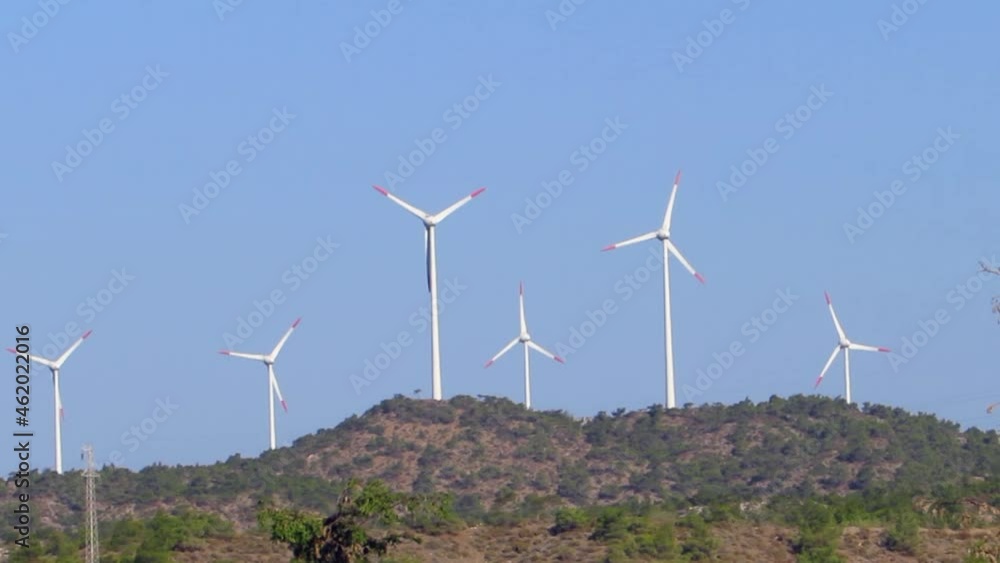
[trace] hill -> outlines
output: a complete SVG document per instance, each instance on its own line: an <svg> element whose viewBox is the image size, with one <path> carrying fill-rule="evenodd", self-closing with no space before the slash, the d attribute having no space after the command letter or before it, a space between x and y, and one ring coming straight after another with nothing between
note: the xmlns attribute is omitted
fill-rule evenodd
<svg viewBox="0 0 1000 563"><path fill-rule="evenodd" d="M398 491L451 493L457 513L464 521L525 526L525 518L549 518L556 507L589 507L641 502L683 512L694 507L733 506L748 514L786 498L798 499L879 491L904 497L929 512L945 502L971 523L993 524L999 503L1000 445L996 431L966 430L936 417L878 405L851 406L829 398L796 396L786 399L666 410L658 406L635 412L616 411L581 420L562 412L534 412L505 399L459 397L443 402L397 398L387 400L333 428L300 438L291 446L249 460L236 456L211 466L150 466L138 472L108 466L102 470L98 490L103 520L113 520L188 507L223 517L240 533L254 530L260 501L330 514L343 484L348 478L381 479ZM83 487L81 474L44 472L32 480L34 510L43 525L63 529L77 528L82 522Z"/></svg>

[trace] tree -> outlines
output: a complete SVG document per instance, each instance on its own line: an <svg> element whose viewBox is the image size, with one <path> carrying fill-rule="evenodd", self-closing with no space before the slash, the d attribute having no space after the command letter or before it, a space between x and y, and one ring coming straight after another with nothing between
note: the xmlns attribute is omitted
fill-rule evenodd
<svg viewBox="0 0 1000 563"><path fill-rule="evenodd" d="M408 533L396 531L405 519L433 519L446 520L451 516L450 497L438 495L417 495L393 492L382 481L374 480L362 486L353 478L345 488L339 499L336 512L324 520L318 516L287 509L265 508L258 513L258 520L263 528L270 532L272 541L284 543L292 550L295 561L307 563L367 563L370 555L383 556L394 546L406 540L420 542L419 538Z"/></svg>
<svg viewBox="0 0 1000 563"><path fill-rule="evenodd" d="M884 540L884 545L888 550L912 556L917 554L919 550L921 541L919 523L917 516L912 510L907 510L896 513L892 526L885 534Z"/></svg>

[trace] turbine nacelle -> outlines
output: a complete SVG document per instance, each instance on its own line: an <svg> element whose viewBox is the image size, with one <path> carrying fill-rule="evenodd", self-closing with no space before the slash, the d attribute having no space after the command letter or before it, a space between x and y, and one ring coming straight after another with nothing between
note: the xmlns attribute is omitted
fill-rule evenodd
<svg viewBox="0 0 1000 563"><path fill-rule="evenodd" d="M531 337L530 334L526 333L522 333L519 337L519 342L522 343L527 343L531 341Z"/></svg>
<svg viewBox="0 0 1000 563"><path fill-rule="evenodd" d="M670 235L669 230L663 229L662 229L658 231L657 230L656 237L658 240L665 241L670 240Z"/></svg>

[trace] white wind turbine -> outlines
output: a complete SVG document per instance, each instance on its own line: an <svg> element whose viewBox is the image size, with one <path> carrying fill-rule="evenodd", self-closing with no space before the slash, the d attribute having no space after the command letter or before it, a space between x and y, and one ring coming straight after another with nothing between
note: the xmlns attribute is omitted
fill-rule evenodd
<svg viewBox="0 0 1000 563"><path fill-rule="evenodd" d="M825 365L815 384L814 388L819 386L824 376L831 366L837 355L840 351L844 351L845 381L845 386L846 392L845 396L847 404L851 404L851 393L849 354L850 350L877 352L891 352L888 348L853 343L847 337L835 313L829 293L825 293L825 297L838 335L839 341Z"/></svg>
<svg viewBox="0 0 1000 563"><path fill-rule="evenodd" d="M425 227L425 249L427 269L428 288L431 294L432 384L432 398L437 401L442 399L439 328L439 315L437 281L436 234L436 228L438 224L450 215L486 190L483 186L449 207L436 214L430 214L419 209L404 201L380 186L373 185L373 188L421 220Z"/></svg>
<svg viewBox="0 0 1000 563"><path fill-rule="evenodd" d="M528 332L525 314L523 281L520 286L520 334L506 345L503 349L485 364L484 368L488 368L517 344L522 342L524 349L524 362L525 408L531 410L530 378L530 348L560 363L565 363L564 359L550 352L534 342Z"/></svg>
<svg viewBox="0 0 1000 563"><path fill-rule="evenodd" d="M264 362L267 368L268 376L269 427L270 445L271 450L276 449L276 439L274 405L274 395L276 394L284 411L288 411L286 402L283 398L274 373L274 365L279 353L295 328L299 325L301 318L297 318L285 333L270 354L250 354L221 349L220 354Z"/></svg>
<svg viewBox="0 0 1000 563"><path fill-rule="evenodd" d="M57 474L62 474L61 420L64 414L61 398L59 380L59 373L62 366L68 358L91 334L93 330L88 330L56 359L52 360L30 353L30 362L41 364L49 369L52 375L54 388L55 424L55 461ZM17 354L16 350L7 347L8 352Z"/></svg>
<svg viewBox="0 0 1000 563"><path fill-rule="evenodd" d="M665 346L666 380L667 392L667 408L676 408L673 357L672 329L670 297L669 258L672 253L688 271L701 283L705 283L703 276L696 271L681 253L670 237L670 229L675 198L681 175L679 170L675 178L664 219L660 229L605 247L604 251L610 250L656 238L662 242L663 250L664 302Z"/></svg>

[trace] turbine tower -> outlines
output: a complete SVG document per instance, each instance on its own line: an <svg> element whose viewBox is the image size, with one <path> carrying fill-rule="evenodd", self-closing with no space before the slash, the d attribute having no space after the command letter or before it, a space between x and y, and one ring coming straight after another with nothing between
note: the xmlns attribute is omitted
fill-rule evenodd
<svg viewBox="0 0 1000 563"><path fill-rule="evenodd" d="M696 271L680 252L676 245L672 242L670 230L675 199L681 175L679 170L675 177L666 212L660 229L605 247L604 251L612 250L655 238L661 241L663 248L663 278L664 306L665 349L667 400L667 408L676 408L674 374L671 309L670 293L669 260L671 253L700 283L705 284L703 276Z"/></svg>
<svg viewBox="0 0 1000 563"><path fill-rule="evenodd" d="M269 443L271 451L276 449L276 439L274 405L274 395L276 394L283 409L287 413L287 405L280 391L273 367L279 353L294 330L300 324L301 318L297 318L285 333L270 354L250 354L221 349L220 354L263 362L267 366L268 380L269 430Z"/></svg>
<svg viewBox="0 0 1000 563"><path fill-rule="evenodd" d="M59 377L60 371L63 365L69 357L91 334L93 330L88 330L55 360L45 358L34 354L30 354L30 362L37 363L49 368L52 375L54 393L55 447L55 462L57 474L62 474L61 421L64 415L60 392ZM7 347L8 352L17 354L16 350Z"/></svg>
<svg viewBox="0 0 1000 563"><path fill-rule="evenodd" d="M857 344L850 341L847 337L835 313L829 293L825 293L825 298L833 320L839 339L839 341L825 365L815 384L814 388L819 386L823 378L838 354L843 351L844 355L845 377L845 396L847 404L851 404L851 391L849 354L850 350L877 352L891 352L888 348Z"/></svg>
<svg viewBox="0 0 1000 563"><path fill-rule="evenodd" d="M431 295L432 385L432 399L442 401L439 325L439 314L437 280L436 231L437 225L450 215L486 190L483 186L444 210L436 214L431 214L409 204L380 186L373 185L374 189L420 219L425 227L425 249L427 268L427 277L428 289Z"/></svg>
<svg viewBox="0 0 1000 563"><path fill-rule="evenodd" d="M530 350L532 349L560 363L565 363L564 359L548 351L533 341L528 331L526 321L524 299L524 286L522 281L520 288L520 334L506 345L503 349L485 364L484 368L489 368L493 363L512 349L519 343L523 344L524 352L524 366L525 404L526 409L531 410L530 373Z"/></svg>
<svg viewBox="0 0 1000 563"><path fill-rule="evenodd" d="M95 466L92 446L88 444L83 447L82 457L86 463L86 468L83 475L86 481L86 490L85 501L87 514L86 563L99 563L98 522L96 504L96 480L99 476Z"/></svg>

